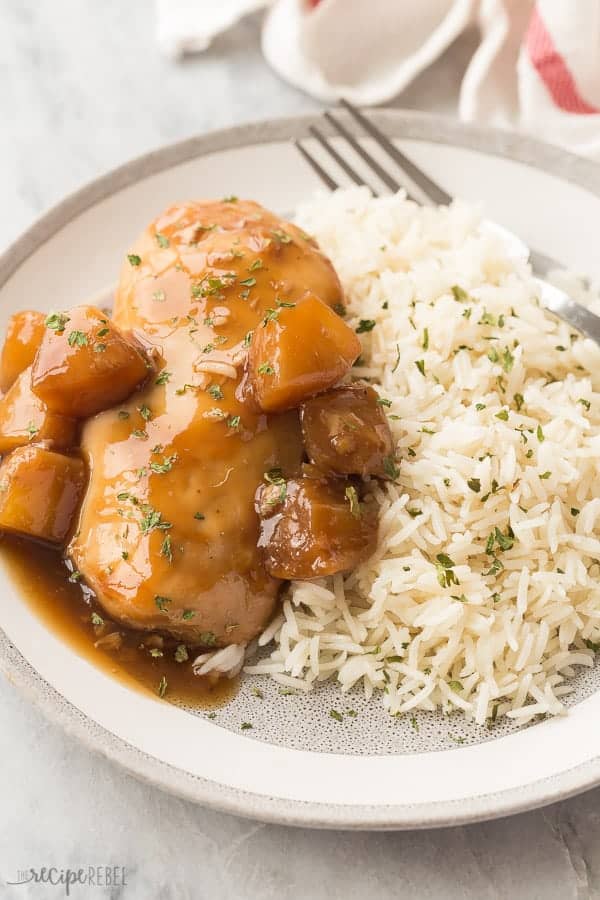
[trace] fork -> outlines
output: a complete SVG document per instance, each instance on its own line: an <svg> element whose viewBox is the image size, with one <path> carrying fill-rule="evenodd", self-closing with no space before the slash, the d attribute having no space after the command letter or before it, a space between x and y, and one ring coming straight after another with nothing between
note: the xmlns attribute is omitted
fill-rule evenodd
<svg viewBox="0 0 600 900"><path fill-rule="evenodd" d="M568 296L565 292L543 279L551 270L561 268L560 264L538 251L531 250L515 235L507 229L486 219L482 227L502 237L512 255L530 262L543 306L548 310L600 345L600 317ZM419 190L428 203L436 205L449 205L454 198L434 181L394 144L366 115L346 101L341 99L341 105L363 129L378 144L397 167ZM347 127L328 110L322 114L337 133L367 165L373 174L393 193L403 189L410 200L420 203L402 183L365 149L363 145ZM379 196L379 192L360 175L348 160L315 125L310 125L309 132L337 165L355 184L368 187L374 196ZM296 140L294 144L304 158L328 189L335 190L341 187L332 175L300 141Z"/></svg>

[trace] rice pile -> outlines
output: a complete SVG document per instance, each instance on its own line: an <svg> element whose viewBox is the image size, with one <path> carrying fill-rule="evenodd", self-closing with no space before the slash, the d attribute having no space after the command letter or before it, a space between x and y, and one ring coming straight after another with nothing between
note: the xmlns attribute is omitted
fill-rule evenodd
<svg viewBox="0 0 600 900"><path fill-rule="evenodd" d="M596 645L600 643L600 497L597 461L600 456L600 405L590 372L600 372L600 349L542 310L527 265L510 259L498 238L478 232L479 214L461 204L439 209L419 208L400 196L373 199L365 189L354 189L319 198L298 210L298 223L315 236L336 267L346 292L348 322L362 332L364 352L354 374L370 380L385 401L398 451L400 473L396 484L370 482L370 490L381 511L376 553L356 571L308 583L292 583L283 601L283 612L258 641L275 644L270 657L245 667L245 672L270 674L280 684L306 692L325 679L336 679L343 692L359 686L369 697L378 690L389 713L399 715L415 709L461 711L479 723L505 715L524 723L536 715L561 713L569 679L580 666L592 666Z"/></svg>

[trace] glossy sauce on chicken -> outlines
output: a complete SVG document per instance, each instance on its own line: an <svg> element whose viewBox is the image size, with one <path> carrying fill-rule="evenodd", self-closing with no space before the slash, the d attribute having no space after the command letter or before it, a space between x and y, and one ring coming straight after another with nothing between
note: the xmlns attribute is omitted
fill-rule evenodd
<svg viewBox="0 0 600 900"><path fill-rule="evenodd" d="M85 424L81 444L91 475L78 529L68 551L110 615L131 626L154 629L167 628L171 634L210 646L249 641L261 631L272 615L279 583L265 571L257 546L258 524L253 505L254 493L265 471L277 467L290 474L299 468L303 452L297 412L269 416L238 395L249 335L278 304L296 302L310 286L327 305L340 302L341 289L333 268L307 236L252 203L183 204L172 208L145 232L124 263L112 318L119 327L141 334L159 353L155 378L118 409L107 410Z"/></svg>
<svg viewBox="0 0 600 900"><path fill-rule="evenodd" d="M253 641L271 620L282 584L289 579L308 579L354 568L371 552L376 537L377 515L365 494L364 478L394 478L397 471L389 429L376 392L347 382L361 347L355 332L345 323L342 291L335 270L310 237L253 202L225 201L174 205L152 223L125 257L112 314L89 305L52 313L40 322L40 314L28 312L13 315L0 362L0 378L6 390L0 409L0 530L50 543L63 552L73 573L70 579L88 607L96 648L105 653L142 653L142 670L167 653L169 664L187 662L196 648L213 649Z"/></svg>

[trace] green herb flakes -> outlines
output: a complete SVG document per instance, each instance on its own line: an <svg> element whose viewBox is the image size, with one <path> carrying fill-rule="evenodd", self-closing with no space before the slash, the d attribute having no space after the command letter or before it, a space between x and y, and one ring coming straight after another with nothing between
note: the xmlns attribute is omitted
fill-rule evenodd
<svg viewBox="0 0 600 900"><path fill-rule="evenodd" d="M376 321L369 319L360 319L358 325L355 329L356 333L358 334L371 332L376 325Z"/></svg>
<svg viewBox="0 0 600 900"><path fill-rule="evenodd" d="M88 338L84 332L76 330L69 333L68 338L68 344L72 347L77 346L82 347L87 346L88 342Z"/></svg>

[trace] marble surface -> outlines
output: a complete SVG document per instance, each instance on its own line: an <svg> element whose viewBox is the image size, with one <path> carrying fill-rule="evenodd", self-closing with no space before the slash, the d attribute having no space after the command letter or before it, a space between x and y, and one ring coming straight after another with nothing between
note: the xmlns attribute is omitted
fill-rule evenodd
<svg viewBox="0 0 600 900"><path fill-rule="evenodd" d="M322 832L263 825L202 809L141 784L67 737L0 678L0 899L64 897L62 887L7 885L26 867L122 866L127 870L125 887L72 887L71 897L135 900L234 900L285 900L431 898L580 900L600 896L600 789L540 811L490 823L428 832L373 834ZM140 0L0 0L0 249L4 247L41 212L87 180L148 149L208 129L257 118L318 109L314 101L280 82L263 63L258 48L258 20L251 16L202 56L177 64L159 58L154 45L151 3ZM398 99L398 105L454 113L459 78L475 42L468 34Z"/></svg>

